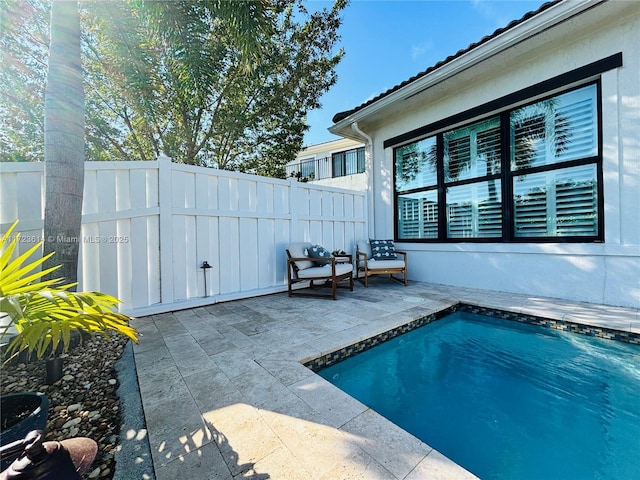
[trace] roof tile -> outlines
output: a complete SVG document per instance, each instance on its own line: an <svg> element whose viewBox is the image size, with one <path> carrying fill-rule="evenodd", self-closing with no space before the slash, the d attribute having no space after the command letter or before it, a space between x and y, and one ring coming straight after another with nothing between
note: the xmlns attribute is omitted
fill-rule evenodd
<svg viewBox="0 0 640 480"><path fill-rule="evenodd" d="M467 53L520 24L546 10L552 6L564 0L553 0L543 4L536 10L528 12L519 19L510 22L507 26L499 28L491 34L485 36L477 42L475 42L431 66L425 70L356 107L350 110L336 113L332 119L334 124L340 121L389 95L403 87L419 79L440 68L466 53Z"/></svg>

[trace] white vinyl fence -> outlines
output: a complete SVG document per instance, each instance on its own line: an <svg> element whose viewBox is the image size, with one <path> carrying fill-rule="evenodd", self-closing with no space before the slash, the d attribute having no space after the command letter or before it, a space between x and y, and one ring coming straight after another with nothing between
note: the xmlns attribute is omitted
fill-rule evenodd
<svg viewBox="0 0 640 480"><path fill-rule="evenodd" d="M86 162L85 181L79 267L79 290L105 292L116 296L123 302L121 310L134 316L277 292L286 290L286 246L293 241L308 241L320 244L331 250L339 249L352 252L356 241L367 236L365 195L361 192L263 177L172 163L167 157L151 162ZM1 163L0 168L0 227L3 233L18 218L21 235L21 252L42 238L44 203L43 163ZM201 269L205 261L213 268Z"/></svg>

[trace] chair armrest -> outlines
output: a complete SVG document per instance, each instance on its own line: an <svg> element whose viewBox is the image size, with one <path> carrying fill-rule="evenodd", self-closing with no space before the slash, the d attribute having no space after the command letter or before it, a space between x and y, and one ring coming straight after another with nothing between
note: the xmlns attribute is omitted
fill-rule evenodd
<svg viewBox="0 0 640 480"><path fill-rule="evenodd" d="M287 258L288 264L296 264L293 262L300 261L307 261L321 263L321 262L326 263L331 263L335 271L335 257L299 257L297 258Z"/></svg>
<svg viewBox="0 0 640 480"><path fill-rule="evenodd" d="M309 260L313 262L320 262L333 263L335 262L335 258L333 257L308 257L307 260Z"/></svg>
<svg viewBox="0 0 640 480"><path fill-rule="evenodd" d="M363 261L363 266L366 271L367 268L367 263L368 261L367 254L364 252L357 251L356 268L360 269L360 261Z"/></svg>
<svg viewBox="0 0 640 480"><path fill-rule="evenodd" d="M289 261L293 262L296 261L312 261L316 260L310 257L289 257L288 260Z"/></svg>
<svg viewBox="0 0 640 480"><path fill-rule="evenodd" d="M308 257L292 257L288 256L287 261L287 269L289 276L291 273L292 268L293 270L295 275L297 276L297 272L301 270L300 269L297 264L296 262L309 261L307 262L313 261Z"/></svg>
<svg viewBox="0 0 640 480"><path fill-rule="evenodd" d="M407 253L403 251L398 251L396 249L395 253L399 256L402 256L403 258L402 259L405 265L405 269L406 268L407 262Z"/></svg>

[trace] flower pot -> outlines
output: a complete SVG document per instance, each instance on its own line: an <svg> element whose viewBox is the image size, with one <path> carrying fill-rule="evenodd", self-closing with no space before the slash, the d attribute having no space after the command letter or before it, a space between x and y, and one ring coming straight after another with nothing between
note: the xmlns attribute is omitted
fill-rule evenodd
<svg viewBox="0 0 640 480"><path fill-rule="evenodd" d="M45 430L48 414L49 400L43 393L29 392L21 392L12 394L0 395L0 444L5 445L24 438L31 430ZM8 457L3 457L0 466L0 471L4 470L17 458L18 454L14 456Z"/></svg>

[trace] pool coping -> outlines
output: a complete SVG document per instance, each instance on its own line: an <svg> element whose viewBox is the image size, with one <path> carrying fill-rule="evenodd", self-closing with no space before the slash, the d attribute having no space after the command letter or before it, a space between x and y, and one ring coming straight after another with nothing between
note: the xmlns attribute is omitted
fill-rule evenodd
<svg viewBox="0 0 640 480"><path fill-rule="evenodd" d="M320 355L314 358L301 360L302 365L317 373L322 370L401 335L422 327L456 312L463 312L496 317L505 320L578 334L636 345L640 345L640 334L635 332L621 330L571 321L548 318L534 315L488 307L462 302L458 303L395 327L365 339Z"/></svg>

